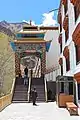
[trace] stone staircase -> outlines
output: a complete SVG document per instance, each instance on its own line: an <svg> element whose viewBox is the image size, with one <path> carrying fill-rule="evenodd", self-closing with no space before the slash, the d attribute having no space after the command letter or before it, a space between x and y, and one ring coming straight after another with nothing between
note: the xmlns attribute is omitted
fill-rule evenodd
<svg viewBox="0 0 80 120"><path fill-rule="evenodd" d="M12 102L27 102L27 95L28 85L24 85L24 84L23 80L24 81L21 77L21 79L16 79L16 81L14 91Z"/></svg>
<svg viewBox="0 0 80 120"><path fill-rule="evenodd" d="M36 90L38 94L37 102L44 102L45 100L45 95L44 86L44 82L43 78L33 78L32 81L31 88L32 90L35 86L36 88Z"/></svg>

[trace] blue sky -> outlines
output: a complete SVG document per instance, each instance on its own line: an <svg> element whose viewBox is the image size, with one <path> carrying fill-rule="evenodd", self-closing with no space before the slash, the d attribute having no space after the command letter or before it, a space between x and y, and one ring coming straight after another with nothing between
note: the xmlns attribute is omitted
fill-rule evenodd
<svg viewBox="0 0 80 120"><path fill-rule="evenodd" d="M41 24L44 18L43 14L46 13L51 10L59 7L60 0L0 0L0 21L5 20L9 22L20 22L24 20L29 21L30 19L34 21L35 21L36 24ZM52 17L54 16L54 19L56 19L56 12L54 12L54 15Z"/></svg>

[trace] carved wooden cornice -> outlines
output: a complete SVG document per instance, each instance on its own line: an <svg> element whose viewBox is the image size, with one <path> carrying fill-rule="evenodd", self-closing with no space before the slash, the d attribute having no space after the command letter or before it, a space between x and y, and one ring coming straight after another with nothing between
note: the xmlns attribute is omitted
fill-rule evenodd
<svg viewBox="0 0 80 120"><path fill-rule="evenodd" d="M48 26L42 26L38 29L43 30L58 30L58 27Z"/></svg>
<svg viewBox="0 0 80 120"><path fill-rule="evenodd" d="M59 43L62 44L62 34L60 34L58 40Z"/></svg>
<svg viewBox="0 0 80 120"><path fill-rule="evenodd" d="M68 29L68 15L66 15L63 22L63 27L66 32Z"/></svg>
<svg viewBox="0 0 80 120"><path fill-rule="evenodd" d="M59 58L59 64L62 65L63 63L63 59L61 58Z"/></svg>
<svg viewBox="0 0 80 120"><path fill-rule="evenodd" d="M63 54L65 57L65 58L69 57L69 50L67 45L64 49Z"/></svg>
<svg viewBox="0 0 80 120"><path fill-rule="evenodd" d="M80 45L80 23L79 23L74 31L72 36L73 40L74 41L76 45Z"/></svg>
<svg viewBox="0 0 80 120"><path fill-rule="evenodd" d="M74 77L79 84L80 82L80 72L79 72L75 74L74 73Z"/></svg>

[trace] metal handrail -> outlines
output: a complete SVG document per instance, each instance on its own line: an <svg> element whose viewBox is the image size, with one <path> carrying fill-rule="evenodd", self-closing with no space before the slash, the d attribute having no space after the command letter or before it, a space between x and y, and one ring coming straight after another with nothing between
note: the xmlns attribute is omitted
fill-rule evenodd
<svg viewBox="0 0 80 120"><path fill-rule="evenodd" d="M28 103L30 100L30 96L31 84L31 69L30 72L29 77L29 81L28 92Z"/></svg>
<svg viewBox="0 0 80 120"><path fill-rule="evenodd" d="M45 79L44 83L45 81L45 93L46 103L48 101L47 90L47 80Z"/></svg>
<svg viewBox="0 0 80 120"><path fill-rule="evenodd" d="M51 67L47 69L46 70L45 74L47 74L52 72L60 68L58 67L60 66L53 67L55 66Z"/></svg>

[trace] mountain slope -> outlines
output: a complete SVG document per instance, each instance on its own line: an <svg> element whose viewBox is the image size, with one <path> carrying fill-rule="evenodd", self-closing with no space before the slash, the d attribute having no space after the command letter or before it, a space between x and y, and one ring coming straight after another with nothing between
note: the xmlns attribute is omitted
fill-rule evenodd
<svg viewBox="0 0 80 120"><path fill-rule="evenodd" d="M10 36L15 36L15 33L21 30L24 24L29 24L24 22L16 23L9 23L5 21L1 21L0 24L0 32L2 32Z"/></svg>

